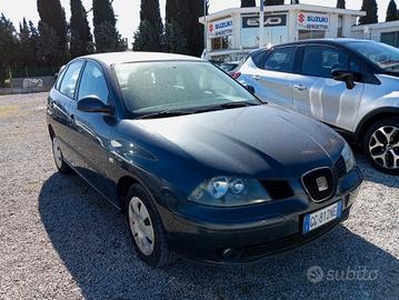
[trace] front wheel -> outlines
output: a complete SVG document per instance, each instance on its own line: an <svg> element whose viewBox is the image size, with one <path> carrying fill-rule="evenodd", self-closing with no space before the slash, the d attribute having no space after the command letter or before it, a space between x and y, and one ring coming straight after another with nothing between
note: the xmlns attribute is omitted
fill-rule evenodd
<svg viewBox="0 0 399 300"><path fill-rule="evenodd" d="M129 189L127 197L127 221L136 251L141 259L151 266L156 267L160 267L169 263L171 258L165 232L160 217L150 196L146 190L140 184L134 184Z"/></svg>
<svg viewBox="0 0 399 300"><path fill-rule="evenodd" d="M366 133L363 143L363 147L367 158L376 169L389 174L399 175L399 118L397 117L383 119L373 124Z"/></svg>

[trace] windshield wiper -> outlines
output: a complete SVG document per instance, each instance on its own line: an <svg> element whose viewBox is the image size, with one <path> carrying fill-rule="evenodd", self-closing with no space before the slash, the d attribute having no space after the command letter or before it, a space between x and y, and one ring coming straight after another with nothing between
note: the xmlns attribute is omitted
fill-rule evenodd
<svg viewBox="0 0 399 300"><path fill-rule="evenodd" d="M224 109L238 108L243 107L260 105L262 103L257 103L245 101L233 101L220 104L201 107L197 109L175 110L164 110L159 112L155 112L141 115L134 119L147 119L158 118L178 116L193 114L212 111Z"/></svg>
<svg viewBox="0 0 399 300"><path fill-rule="evenodd" d="M221 104L220 106L224 108L235 108L240 107L253 106L260 105L260 103L257 103L245 101L231 101L233 102L229 102Z"/></svg>
<svg viewBox="0 0 399 300"><path fill-rule="evenodd" d="M241 108L239 107L255 106L259 105L262 103L258 103L243 101L230 101L232 102L228 102L220 104L212 105L200 108L199 108L193 112L196 113L198 113L212 111L224 109Z"/></svg>
<svg viewBox="0 0 399 300"><path fill-rule="evenodd" d="M186 110L165 110L163 111L145 114L139 116L134 119L147 119L160 118L167 117L180 116L190 114L192 113L192 111Z"/></svg>

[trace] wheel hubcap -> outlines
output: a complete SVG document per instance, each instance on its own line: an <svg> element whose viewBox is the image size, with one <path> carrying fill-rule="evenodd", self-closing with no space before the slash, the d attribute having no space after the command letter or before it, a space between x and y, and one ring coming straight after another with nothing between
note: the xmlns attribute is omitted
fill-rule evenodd
<svg viewBox="0 0 399 300"><path fill-rule="evenodd" d="M130 202L128 211L129 225L136 244L140 250L143 254L148 256L152 254L154 249L154 230L151 218L147 209L143 202L137 197L133 197Z"/></svg>
<svg viewBox="0 0 399 300"><path fill-rule="evenodd" d="M389 169L399 169L399 128L395 126L391 125L387 125L379 128L373 133L370 139L369 144L369 152L373 160L379 165L384 168Z"/></svg>
<svg viewBox="0 0 399 300"><path fill-rule="evenodd" d="M58 168L61 168L62 164L62 154L58 140L56 137L54 137L52 143L53 156L56 164Z"/></svg>

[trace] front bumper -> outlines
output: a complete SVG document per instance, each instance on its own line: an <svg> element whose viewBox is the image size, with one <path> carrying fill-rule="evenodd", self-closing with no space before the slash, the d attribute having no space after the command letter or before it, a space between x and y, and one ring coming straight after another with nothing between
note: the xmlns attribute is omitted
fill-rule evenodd
<svg viewBox="0 0 399 300"><path fill-rule="evenodd" d="M358 189L362 179L361 174L356 170L345 178L349 178L344 184L346 190L344 194L338 195L332 199L317 204L307 199L294 198L267 204L235 209L220 214L220 209L205 208L194 212L199 216L195 220L192 213L188 219L186 215L175 214L165 209L161 214L171 249L181 256L194 260L216 264L241 264L258 260L264 257L296 248L314 240L323 235L335 227L349 216L351 206L357 195ZM305 215L330 205L341 200L343 201L343 211L340 217L306 234L302 234L303 220ZM349 180L353 183L346 182Z"/></svg>

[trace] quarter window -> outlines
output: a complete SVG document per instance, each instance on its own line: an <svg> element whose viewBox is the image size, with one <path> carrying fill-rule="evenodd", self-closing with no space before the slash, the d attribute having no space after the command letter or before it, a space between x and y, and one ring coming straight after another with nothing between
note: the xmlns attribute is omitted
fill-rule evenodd
<svg viewBox="0 0 399 300"><path fill-rule="evenodd" d="M76 87L80 72L81 69L84 61L80 60L70 64L65 74L62 79L62 81L60 87L60 92L71 98L73 98L75 93Z"/></svg>
<svg viewBox="0 0 399 300"><path fill-rule="evenodd" d="M80 84L78 98L79 100L86 97L90 96L94 96L106 104L108 103L108 89L104 75L102 70L100 66L95 63L91 61L88 61L85 67L82 75L82 79Z"/></svg>
<svg viewBox="0 0 399 300"><path fill-rule="evenodd" d="M295 56L295 52L296 48L294 47L285 47L287 48L275 49L269 56L266 60L264 64L263 69L281 72L292 72L293 70Z"/></svg>

